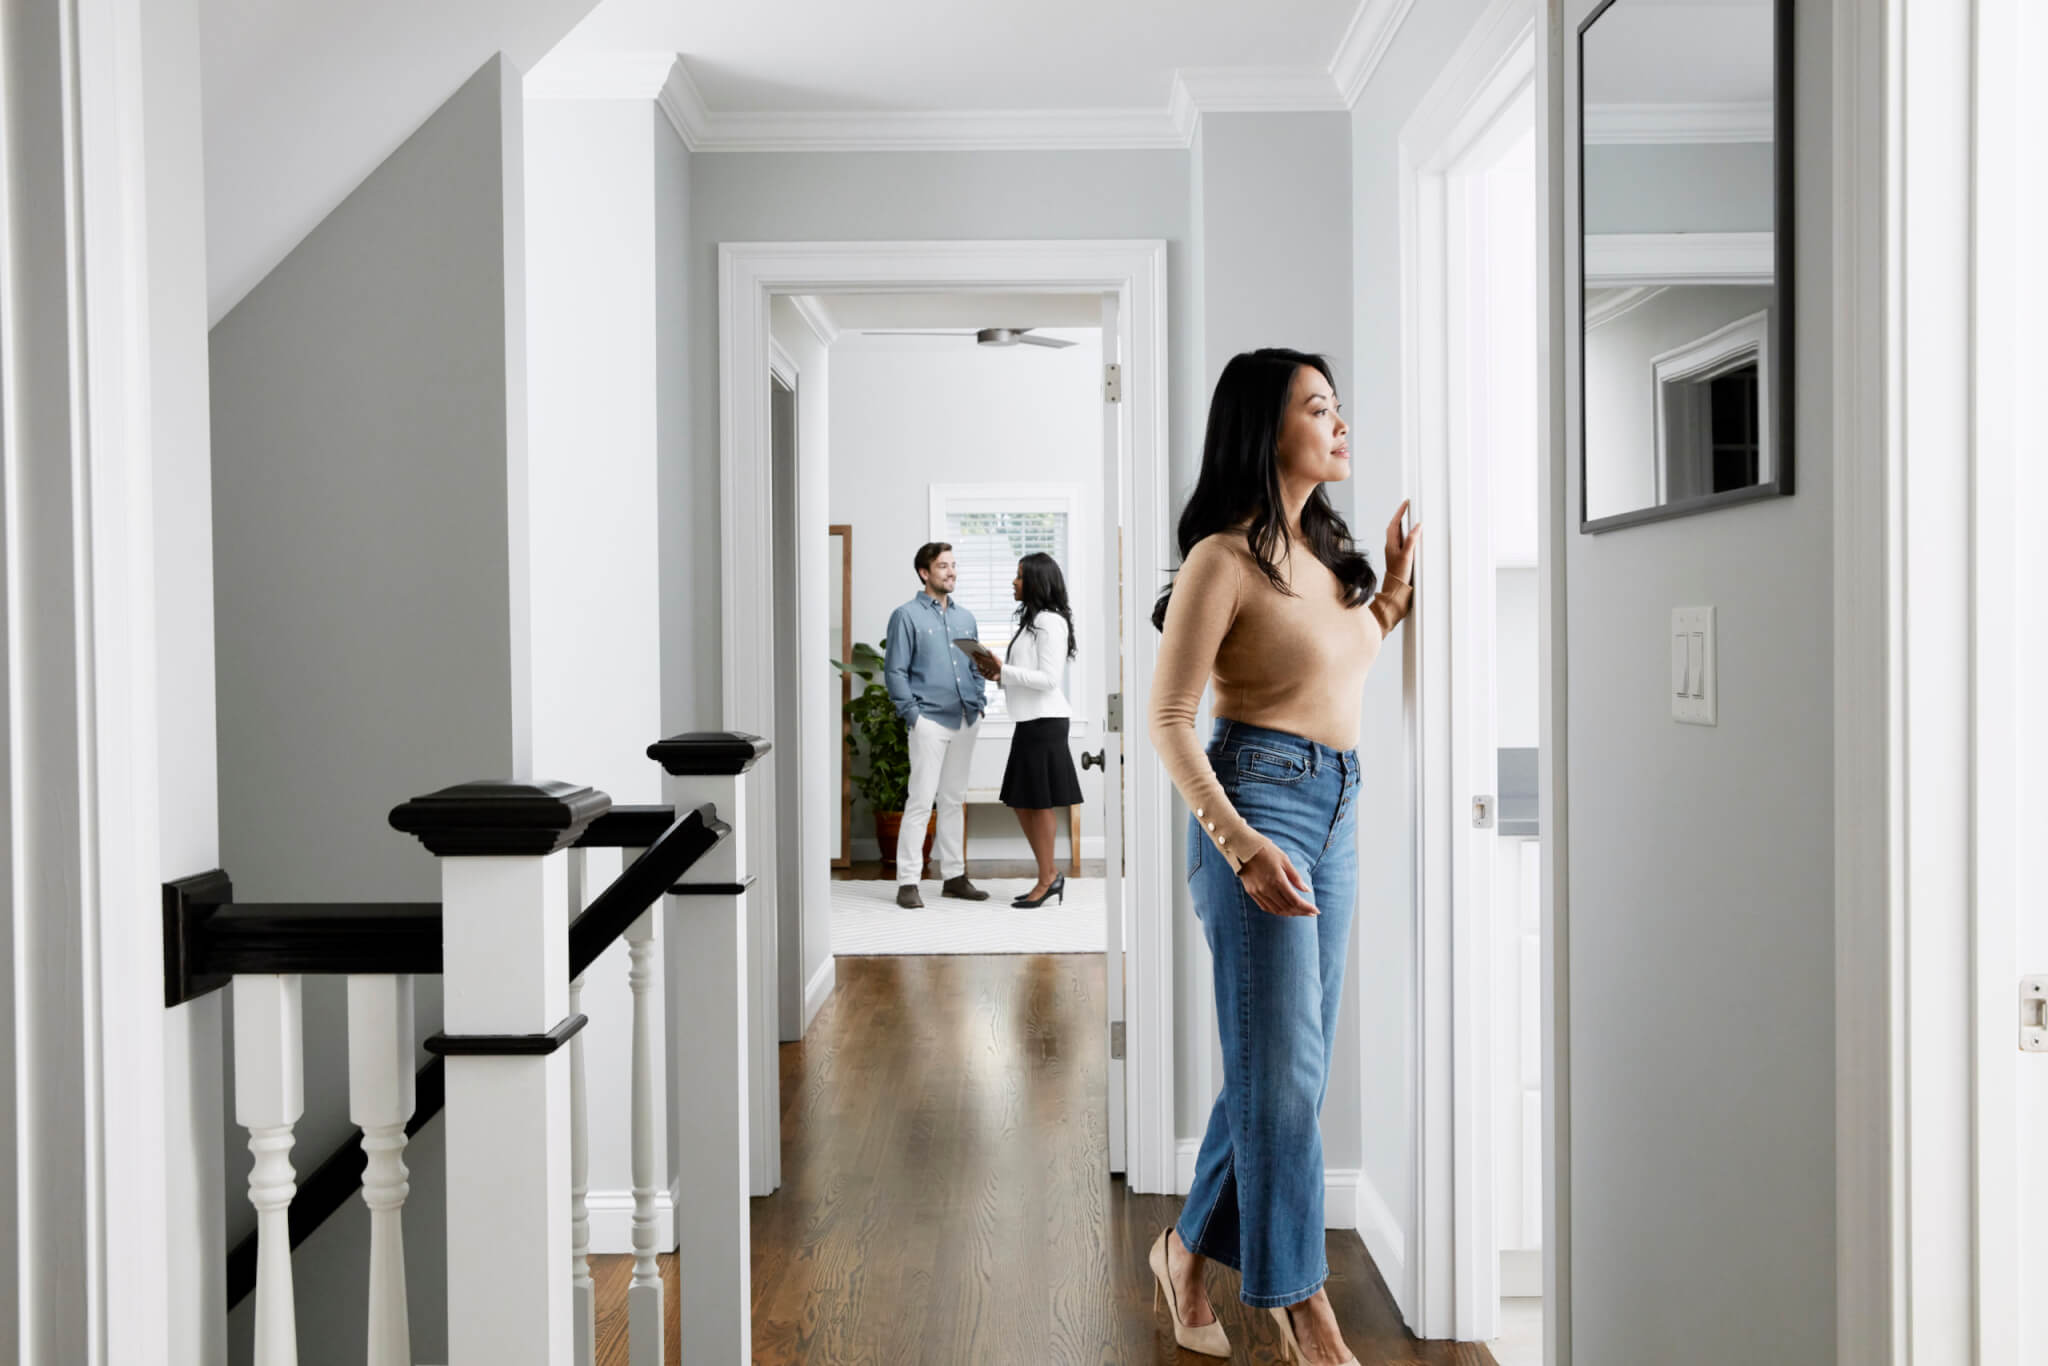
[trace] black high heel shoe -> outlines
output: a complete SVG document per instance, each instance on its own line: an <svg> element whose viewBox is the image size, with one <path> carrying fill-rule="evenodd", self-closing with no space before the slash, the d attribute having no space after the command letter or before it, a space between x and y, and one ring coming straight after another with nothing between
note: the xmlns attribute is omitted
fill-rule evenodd
<svg viewBox="0 0 2048 1366"><path fill-rule="evenodd" d="M1064 900L1064 889L1067 875L1058 874L1042 895L1035 899L1021 896L1013 900L1012 907L1030 909L1042 906L1047 900L1057 897L1063 906Z"/></svg>

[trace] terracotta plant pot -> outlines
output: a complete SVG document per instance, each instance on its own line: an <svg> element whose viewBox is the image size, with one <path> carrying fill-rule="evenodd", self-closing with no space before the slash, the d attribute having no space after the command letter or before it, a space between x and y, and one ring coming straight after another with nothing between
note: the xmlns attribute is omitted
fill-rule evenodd
<svg viewBox="0 0 2048 1366"><path fill-rule="evenodd" d="M874 813L875 829L878 846L884 864L890 871L890 876L894 876L894 857L899 838L902 816L900 812ZM928 822L923 847L923 866L920 870L921 874L928 871L936 832L936 812Z"/></svg>

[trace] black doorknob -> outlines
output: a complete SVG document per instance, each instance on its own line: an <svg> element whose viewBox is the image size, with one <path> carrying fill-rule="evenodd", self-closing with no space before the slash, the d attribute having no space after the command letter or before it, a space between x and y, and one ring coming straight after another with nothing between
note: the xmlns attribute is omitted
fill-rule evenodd
<svg viewBox="0 0 2048 1366"><path fill-rule="evenodd" d="M1106 748L1093 753L1082 753L1082 766L1084 770L1093 767L1106 768Z"/></svg>

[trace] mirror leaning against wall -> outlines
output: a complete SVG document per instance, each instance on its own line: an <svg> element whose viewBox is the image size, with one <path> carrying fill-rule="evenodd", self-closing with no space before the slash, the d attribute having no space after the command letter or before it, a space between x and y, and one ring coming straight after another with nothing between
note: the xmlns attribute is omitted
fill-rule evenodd
<svg viewBox="0 0 2048 1366"><path fill-rule="evenodd" d="M1579 214L1583 308L1581 334L1582 530L1596 533L1792 492L1790 0L1728 0L1712 5L1670 0L1607 0L1579 27Z"/></svg>

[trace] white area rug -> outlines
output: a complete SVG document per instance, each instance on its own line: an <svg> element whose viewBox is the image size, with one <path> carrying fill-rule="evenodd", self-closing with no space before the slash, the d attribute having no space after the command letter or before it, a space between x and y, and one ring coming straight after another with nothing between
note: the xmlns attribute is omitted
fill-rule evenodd
<svg viewBox="0 0 2048 1366"><path fill-rule="evenodd" d="M926 908L908 911L895 906L896 883L868 880L832 882L832 937L834 954L852 956L946 954L1101 953L1106 948L1105 883L1101 878L1068 879L1064 904L1056 900L1034 910L1015 909L1009 902L1032 889L1031 879L974 879L977 886L991 893L988 901L976 903L941 897L937 881L920 884Z"/></svg>

